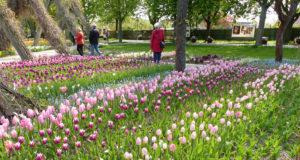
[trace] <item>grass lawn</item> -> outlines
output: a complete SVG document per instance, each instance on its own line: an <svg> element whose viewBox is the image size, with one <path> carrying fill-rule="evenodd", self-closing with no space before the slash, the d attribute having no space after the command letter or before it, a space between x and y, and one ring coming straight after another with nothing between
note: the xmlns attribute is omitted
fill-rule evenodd
<svg viewBox="0 0 300 160"><path fill-rule="evenodd" d="M248 57L264 59L273 58L275 57L275 47L271 47L263 46L259 47L253 46L203 46L187 45L186 47L188 55L201 56L210 54L212 55L216 54L222 56L230 56L239 57L243 58ZM100 46L100 50L103 51L110 51L115 50L125 52L149 52L150 50L150 45L148 44L137 44L129 43L115 44L114 42L114 45L104 46ZM283 55L284 59L300 59L300 50L296 48L284 48L284 52ZM165 49L163 50L167 52L174 51L175 51L175 44L167 44Z"/></svg>

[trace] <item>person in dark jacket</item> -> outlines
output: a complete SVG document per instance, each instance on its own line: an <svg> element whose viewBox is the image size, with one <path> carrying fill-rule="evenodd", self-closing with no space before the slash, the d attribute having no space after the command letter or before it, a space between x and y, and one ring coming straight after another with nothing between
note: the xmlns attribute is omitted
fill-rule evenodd
<svg viewBox="0 0 300 160"><path fill-rule="evenodd" d="M164 36L164 32L161 28L160 30L160 25L161 24L157 23L154 25L155 29L154 31L153 29L151 40L150 46L154 54L154 63L160 64L159 63L161 58L161 54L163 50L163 48L161 46L161 42L163 42L164 44L165 40Z"/></svg>
<svg viewBox="0 0 300 160"><path fill-rule="evenodd" d="M97 55L101 55L103 54L99 51L98 46L99 36L100 38L99 32L100 31L96 30L96 24L92 24L94 25L92 27L94 28L90 31L89 38L89 39L91 47L91 55L94 56L94 50L97 50L95 51L99 54Z"/></svg>

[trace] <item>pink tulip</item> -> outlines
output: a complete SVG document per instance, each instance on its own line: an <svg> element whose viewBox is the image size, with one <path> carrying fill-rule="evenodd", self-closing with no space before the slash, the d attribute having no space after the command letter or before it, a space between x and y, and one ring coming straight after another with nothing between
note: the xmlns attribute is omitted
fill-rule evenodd
<svg viewBox="0 0 300 160"><path fill-rule="evenodd" d="M148 137L144 137L143 140L144 143L148 143Z"/></svg>
<svg viewBox="0 0 300 160"><path fill-rule="evenodd" d="M172 139L172 135L170 133L167 138L168 141L171 141Z"/></svg>
<svg viewBox="0 0 300 160"><path fill-rule="evenodd" d="M155 143L153 143L153 150L156 150L157 148L157 144Z"/></svg>
<svg viewBox="0 0 300 160"><path fill-rule="evenodd" d="M98 119L98 123L101 123L102 122L102 118L100 116Z"/></svg>
<svg viewBox="0 0 300 160"><path fill-rule="evenodd" d="M60 89L64 94L67 90L67 88L65 87L60 87Z"/></svg>
<svg viewBox="0 0 300 160"><path fill-rule="evenodd" d="M191 137L191 139L196 139L196 132L192 132Z"/></svg>
<svg viewBox="0 0 300 160"><path fill-rule="evenodd" d="M242 112L236 112L236 116L239 117L241 117L242 116Z"/></svg>
<svg viewBox="0 0 300 160"><path fill-rule="evenodd" d="M89 102L86 107L88 111L89 110L91 109L91 106Z"/></svg>
<svg viewBox="0 0 300 160"><path fill-rule="evenodd" d="M78 107L80 108L78 109L80 113L84 112L85 108L85 106L86 105L82 104Z"/></svg>
<svg viewBox="0 0 300 160"><path fill-rule="evenodd" d="M159 129L157 130L156 131L157 136L160 136L162 133L163 132Z"/></svg>
<svg viewBox="0 0 300 160"><path fill-rule="evenodd" d="M68 137L64 137L63 139L63 143L68 143Z"/></svg>
<svg viewBox="0 0 300 160"><path fill-rule="evenodd" d="M30 143L29 144L32 149L35 145L35 142L34 141L30 141Z"/></svg>
<svg viewBox="0 0 300 160"><path fill-rule="evenodd" d="M225 119L223 118L221 118L220 121L221 124L224 124L225 123Z"/></svg>
<svg viewBox="0 0 300 160"><path fill-rule="evenodd" d="M99 110L100 113L103 113L104 112L104 108L102 107L100 107Z"/></svg>
<svg viewBox="0 0 300 160"><path fill-rule="evenodd" d="M95 118L95 114L91 114L91 119L94 119Z"/></svg>
<svg viewBox="0 0 300 160"><path fill-rule="evenodd" d="M248 103L246 106L246 108L250 110L252 107L252 103Z"/></svg>
<svg viewBox="0 0 300 160"><path fill-rule="evenodd" d="M70 130L68 129L69 128L65 129L65 135L69 135L70 134Z"/></svg>
<svg viewBox="0 0 300 160"><path fill-rule="evenodd" d="M230 126L231 124L231 122L229 120L227 123L227 126Z"/></svg>
<svg viewBox="0 0 300 160"><path fill-rule="evenodd" d="M192 131L196 130L195 129L195 124L191 124L190 129Z"/></svg>
<svg viewBox="0 0 300 160"><path fill-rule="evenodd" d="M36 160L43 160L44 159L44 155L42 153L38 153L36 157Z"/></svg>
<svg viewBox="0 0 300 160"><path fill-rule="evenodd" d="M81 142L79 141L78 140L75 144L77 148L81 148Z"/></svg>
<svg viewBox="0 0 300 160"><path fill-rule="evenodd" d="M21 148L21 144L18 142L14 144L14 146L15 150L19 150Z"/></svg>
<svg viewBox="0 0 300 160"><path fill-rule="evenodd" d="M140 137L139 136L136 140L136 145L140 146L142 143L142 141Z"/></svg>
<svg viewBox="0 0 300 160"><path fill-rule="evenodd" d="M199 113L200 118L201 117L203 116L203 112L201 110Z"/></svg>
<svg viewBox="0 0 300 160"><path fill-rule="evenodd" d="M123 132L127 135L129 134L129 130L127 129Z"/></svg>
<svg viewBox="0 0 300 160"><path fill-rule="evenodd" d="M175 144L171 144L169 147L170 151L175 151L176 147L175 148Z"/></svg>
<svg viewBox="0 0 300 160"><path fill-rule="evenodd" d="M71 108L71 113L74 118L77 117L78 113L77 109L74 107Z"/></svg>
<svg viewBox="0 0 300 160"><path fill-rule="evenodd" d="M38 120L39 124L43 124L44 123L44 119L43 115L39 115L38 118Z"/></svg>
<svg viewBox="0 0 300 160"><path fill-rule="evenodd" d="M33 109L28 109L27 112L27 116L31 118L35 115L35 111L31 110Z"/></svg>
<svg viewBox="0 0 300 160"><path fill-rule="evenodd" d="M206 137L206 132L204 131L202 131L201 135L203 138Z"/></svg>
<svg viewBox="0 0 300 160"><path fill-rule="evenodd" d="M179 139L182 144L185 144L186 142L186 138L184 137L180 137Z"/></svg>
<svg viewBox="0 0 300 160"><path fill-rule="evenodd" d="M58 156L58 157L62 155L62 150L61 149L57 149L56 155Z"/></svg>
<svg viewBox="0 0 300 160"><path fill-rule="evenodd" d="M50 136L52 134L52 130L50 128L47 130L47 134Z"/></svg>
<svg viewBox="0 0 300 160"><path fill-rule="evenodd" d="M85 132L85 130L81 129L79 132L80 137L81 136L84 136Z"/></svg>
<svg viewBox="0 0 300 160"><path fill-rule="evenodd" d="M16 116L14 116L12 120L12 123L15 125L17 125L20 121L18 117Z"/></svg>
<svg viewBox="0 0 300 160"><path fill-rule="evenodd" d="M42 138L45 134L45 131L44 130L40 130L39 133Z"/></svg>
<svg viewBox="0 0 300 160"><path fill-rule="evenodd" d="M142 148L142 155L147 155L147 150L144 146L144 148Z"/></svg>
<svg viewBox="0 0 300 160"><path fill-rule="evenodd" d="M89 122L89 128L93 128L93 124L94 126L93 122Z"/></svg>
<svg viewBox="0 0 300 160"><path fill-rule="evenodd" d="M54 138L54 142L55 144L59 144L61 140L61 138L59 136Z"/></svg>
<svg viewBox="0 0 300 160"><path fill-rule="evenodd" d="M66 143L64 143L62 148L64 148L62 149L66 151L68 148L68 144Z"/></svg>
<svg viewBox="0 0 300 160"><path fill-rule="evenodd" d="M21 145L24 141L24 137L18 137L18 141Z"/></svg>
<svg viewBox="0 0 300 160"><path fill-rule="evenodd" d="M46 144L47 142L47 138L43 138L42 141L43 144Z"/></svg>
<svg viewBox="0 0 300 160"><path fill-rule="evenodd" d="M12 130L11 132L11 136L14 138L15 138L19 135L18 134L16 130Z"/></svg>

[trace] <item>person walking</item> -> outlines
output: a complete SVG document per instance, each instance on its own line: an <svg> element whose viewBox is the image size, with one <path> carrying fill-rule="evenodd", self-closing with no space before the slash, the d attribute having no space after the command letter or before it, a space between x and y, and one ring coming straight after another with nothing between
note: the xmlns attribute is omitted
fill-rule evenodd
<svg viewBox="0 0 300 160"><path fill-rule="evenodd" d="M154 29L152 33L150 46L152 51L153 51L154 55L154 63L155 63L159 64L161 57L162 52L165 44L164 31L160 29L160 24L158 23L157 22L154 26L155 29Z"/></svg>
<svg viewBox="0 0 300 160"><path fill-rule="evenodd" d="M77 42L77 50L82 57L84 55L83 51L84 41L84 34L83 34L81 29L79 27L77 30L77 34L75 38Z"/></svg>
<svg viewBox="0 0 300 160"><path fill-rule="evenodd" d="M90 32L89 36L89 40L91 47L91 55L94 56L94 50L96 50L96 52L97 52L99 56L103 54L99 51L98 47L99 39L100 35L98 30L96 30L96 26L97 28L96 24L94 24L92 25L93 29Z"/></svg>
<svg viewBox="0 0 300 160"><path fill-rule="evenodd" d="M106 38L107 42L109 42L109 38L110 34L109 36L109 31L110 30L106 29Z"/></svg>

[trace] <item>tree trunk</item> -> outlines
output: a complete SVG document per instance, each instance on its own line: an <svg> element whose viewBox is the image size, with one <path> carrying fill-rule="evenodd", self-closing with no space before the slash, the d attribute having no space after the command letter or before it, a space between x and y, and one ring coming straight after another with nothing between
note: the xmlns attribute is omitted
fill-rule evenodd
<svg viewBox="0 0 300 160"><path fill-rule="evenodd" d="M122 21L121 14L119 11L119 28L118 37L120 44L122 41Z"/></svg>
<svg viewBox="0 0 300 160"><path fill-rule="evenodd" d="M29 19L28 21L27 19L27 23L29 27L30 31L30 37L35 37L36 35L36 25L33 21Z"/></svg>
<svg viewBox="0 0 300 160"><path fill-rule="evenodd" d="M24 109L24 107L32 106L30 107L34 108L41 110L42 109L40 105L39 105L34 101L32 99L25 96L10 88L1 81L0 82L0 112L1 112L6 116L12 116L12 112L16 112L14 107L13 109L12 107L14 103L19 107L19 111L20 109L26 112L27 108ZM10 100L9 98L8 101L5 99L5 95L9 96ZM1 93L3 90L5 94ZM25 103L25 105L23 104L21 103Z"/></svg>
<svg viewBox="0 0 300 160"><path fill-rule="evenodd" d="M116 33L118 30L118 26L119 28L118 23L118 19L116 19L116 31L115 29Z"/></svg>
<svg viewBox="0 0 300 160"><path fill-rule="evenodd" d="M283 47L282 49L283 43L283 37L285 32L288 25L292 19L296 11L299 1L292 0L288 2L289 1L285 1L286 4L284 4L284 1L280 0L276 0L275 3L275 11L277 12L279 20L281 22L278 30L276 36L276 59L275 57L276 62L282 62L283 54Z"/></svg>
<svg viewBox="0 0 300 160"><path fill-rule="evenodd" d="M175 69L178 71L184 71L186 66L186 43L186 20L188 5L188 0L178 0L177 10L176 27L176 60Z"/></svg>
<svg viewBox="0 0 300 160"><path fill-rule="evenodd" d="M295 14L294 15L291 20L287 27L287 28L284 34L284 43L289 43L289 42L291 39L293 25L298 19L300 16L300 12L299 12ZM298 36L296 35L295 35L294 36ZM295 37L292 37L292 39L293 38Z"/></svg>
<svg viewBox="0 0 300 160"><path fill-rule="evenodd" d="M34 40L34 44L32 45L37 46L39 42L39 40L40 38L43 30L42 29L39 25L38 28L38 30L35 36ZM46 10L49 11L50 3L51 5L51 0L47 0L46 4L45 5Z"/></svg>
<svg viewBox="0 0 300 160"><path fill-rule="evenodd" d="M283 37L286 27L287 29L287 24L283 22L282 21L277 32L276 37L276 62L282 62L283 54Z"/></svg>
<svg viewBox="0 0 300 160"><path fill-rule="evenodd" d="M262 44L262 38L264 33L264 29L266 17L267 12L268 8L266 5L267 4L263 4L261 7L261 12L260 16L259 25L257 33L256 42L256 46L261 46Z"/></svg>
<svg viewBox="0 0 300 160"><path fill-rule="evenodd" d="M73 8L75 14L79 19L81 23L84 27L85 33L87 38L89 35L89 31L90 33L91 28L85 17L83 13L83 10L81 4L78 0L74 0L73 5L74 3Z"/></svg>
<svg viewBox="0 0 300 160"><path fill-rule="evenodd" d="M73 36L76 36L77 32L76 25L76 19L69 11L69 7L65 7L65 4L60 0L54 0L55 4L56 4L57 8L60 13L59 15L62 16L61 21L65 21L64 22L68 27L71 31Z"/></svg>
<svg viewBox="0 0 300 160"><path fill-rule="evenodd" d="M174 27L173 39L173 43L176 43L176 27L177 29L176 22L176 15L174 18L173 29Z"/></svg>
<svg viewBox="0 0 300 160"><path fill-rule="evenodd" d="M0 47L0 51L7 50L11 47L11 42L10 41L3 30L2 30L0 26L0 45L1 43Z"/></svg>
<svg viewBox="0 0 300 160"><path fill-rule="evenodd" d="M0 4L0 27L4 32L6 36L10 41L20 56L22 60L29 60L33 59L33 58L29 50L23 40L23 38L20 32L19 33L20 29L19 24L16 23L17 21L14 16L14 13L4 5L2 4Z"/></svg>
<svg viewBox="0 0 300 160"><path fill-rule="evenodd" d="M295 22L290 21L290 22L287 26L286 30L285 30L283 38L283 42L284 44L288 44L290 40L292 31L293 23Z"/></svg>
<svg viewBox="0 0 300 160"><path fill-rule="evenodd" d="M46 38L52 46L56 49L58 53L63 54L69 54L69 50L66 45L65 42L65 40L61 30L60 29L57 24L49 15L47 11L44 6L40 0L28 0L29 6L30 6L34 16L36 20L42 28L45 28L44 32L46 36Z"/></svg>
<svg viewBox="0 0 300 160"><path fill-rule="evenodd" d="M209 19L207 22L206 20L207 25L206 30L207 35L206 38L206 42L211 35L211 23Z"/></svg>
<svg viewBox="0 0 300 160"><path fill-rule="evenodd" d="M34 38L34 41L33 46L37 46L39 42L39 40L41 36L43 29L40 27L38 27L38 30Z"/></svg>

